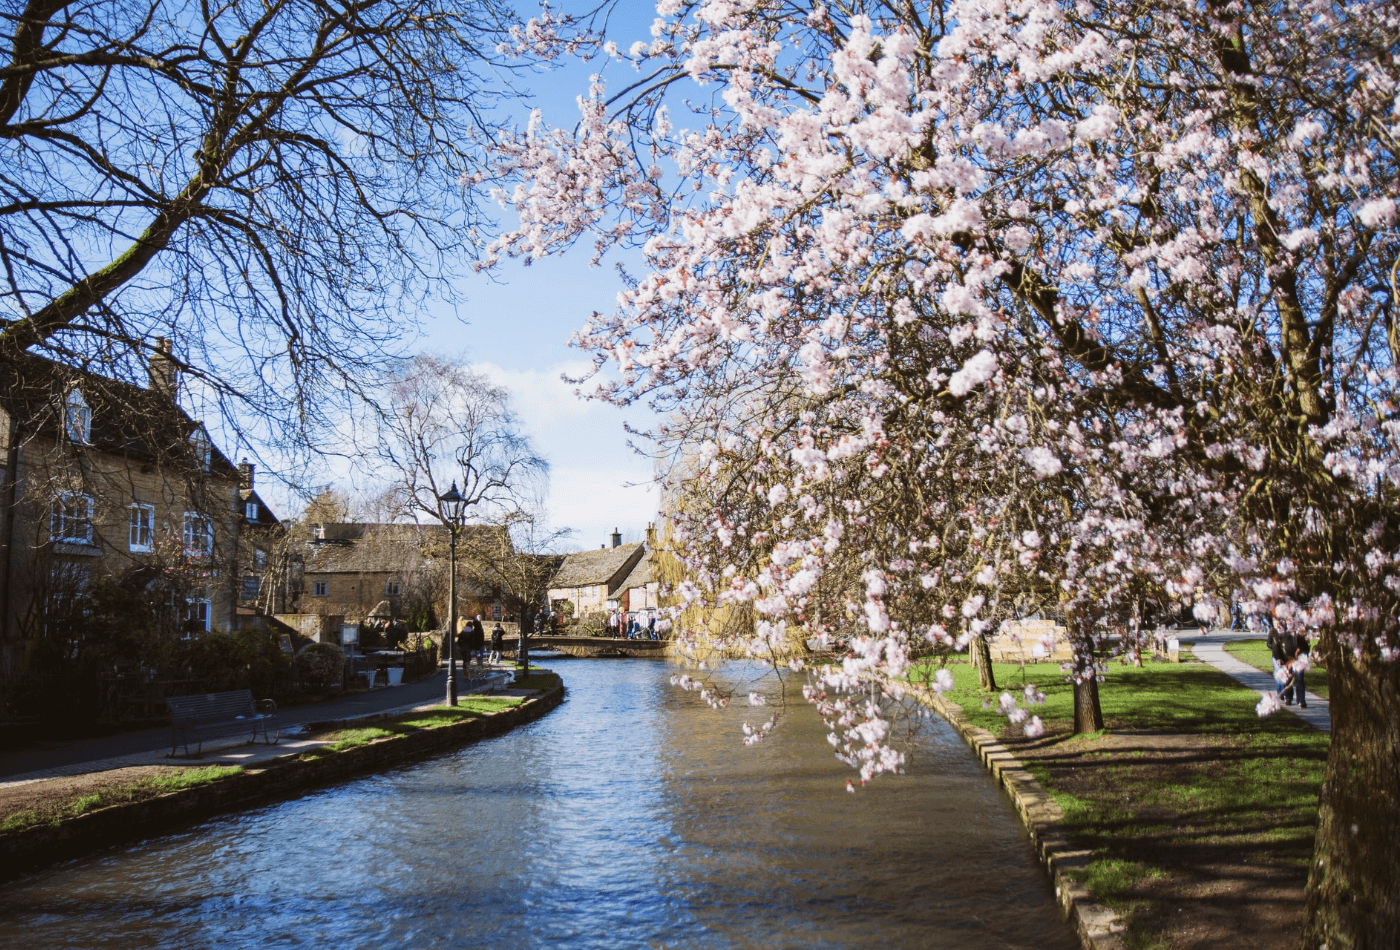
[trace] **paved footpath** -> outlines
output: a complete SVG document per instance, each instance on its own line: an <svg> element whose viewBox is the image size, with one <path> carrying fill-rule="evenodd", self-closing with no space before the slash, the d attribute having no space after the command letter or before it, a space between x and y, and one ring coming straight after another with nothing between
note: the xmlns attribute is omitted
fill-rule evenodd
<svg viewBox="0 0 1400 950"><path fill-rule="evenodd" d="M1171 634L1179 637L1183 646L1190 644L1196 657L1259 693L1276 693L1278 685L1271 673L1261 671L1229 654L1224 648L1225 642L1247 639L1263 639L1263 635L1251 635L1237 631L1217 630L1209 633L1186 631ZM1310 691L1306 693L1307 707L1285 706L1283 710L1297 716L1322 731L1330 734L1331 728L1329 702Z"/></svg>
<svg viewBox="0 0 1400 950"><path fill-rule="evenodd" d="M312 725L318 728L341 727L443 704L446 687L446 673L441 672L414 683L397 687L382 687L339 699L283 709L278 713L283 739L274 747L236 737L205 741L201 755L170 757L171 730L168 726L109 736L76 740L34 740L21 748L0 751L0 787L58 777L85 774L135 766L166 765L247 765L279 757L321 744L297 737ZM463 693L491 688L496 693L511 673L504 666L471 683L458 679Z"/></svg>

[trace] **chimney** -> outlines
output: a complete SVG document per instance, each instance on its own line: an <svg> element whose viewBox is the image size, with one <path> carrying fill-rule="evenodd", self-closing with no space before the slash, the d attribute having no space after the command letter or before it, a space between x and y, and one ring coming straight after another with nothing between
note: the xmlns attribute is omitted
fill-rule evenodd
<svg viewBox="0 0 1400 950"><path fill-rule="evenodd" d="M622 542L621 534L619 532L617 528L615 528L611 536L611 547L614 548L621 546Z"/></svg>
<svg viewBox="0 0 1400 950"><path fill-rule="evenodd" d="M646 529L645 538L648 549L655 549L656 537L655 528L653 523L649 523Z"/></svg>
<svg viewBox="0 0 1400 950"><path fill-rule="evenodd" d="M172 344L166 337L156 337L154 351L148 359L149 390L163 394L172 400L176 399L178 384L178 370L172 356Z"/></svg>
<svg viewBox="0 0 1400 950"><path fill-rule="evenodd" d="M254 488L255 467L249 463L245 456L240 462L238 466L240 488L250 490Z"/></svg>

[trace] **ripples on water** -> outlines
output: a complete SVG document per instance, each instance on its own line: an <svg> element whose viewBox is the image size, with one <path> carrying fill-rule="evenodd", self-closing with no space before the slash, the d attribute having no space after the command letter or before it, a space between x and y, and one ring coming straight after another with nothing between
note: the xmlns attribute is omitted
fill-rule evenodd
<svg viewBox="0 0 1400 950"><path fill-rule="evenodd" d="M1078 945L1058 916L1049 887L1011 810L955 734L936 719L923 731L907 776L880 779L854 796L844 791L849 771L832 757L819 721L800 701L773 735L754 748L740 746L738 724L767 717L769 710L732 707L718 713L669 685L670 668L655 661L560 661L569 699L543 720L434 760L335 787L21 879L0 892L0 947L396 947L939 948L1021 947L1071 950Z"/></svg>

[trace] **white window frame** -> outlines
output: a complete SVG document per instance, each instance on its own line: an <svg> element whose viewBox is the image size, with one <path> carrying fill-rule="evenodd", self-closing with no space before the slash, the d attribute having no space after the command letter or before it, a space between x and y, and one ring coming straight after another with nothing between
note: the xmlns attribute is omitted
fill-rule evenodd
<svg viewBox="0 0 1400 950"><path fill-rule="evenodd" d="M212 630L212 599L205 597L186 598L186 611L185 619L187 626L193 621L202 632L208 632Z"/></svg>
<svg viewBox="0 0 1400 950"><path fill-rule="evenodd" d="M328 597L328 585L326 581L312 581L312 597Z"/></svg>
<svg viewBox="0 0 1400 950"><path fill-rule="evenodd" d="M70 441L82 444L91 444L91 431L92 413L90 408L79 389L74 387L65 398L63 409L63 431Z"/></svg>
<svg viewBox="0 0 1400 950"><path fill-rule="evenodd" d="M184 513L182 525L182 538L185 554L192 557L207 557L213 554L213 520L199 512L188 511Z"/></svg>
<svg viewBox="0 0 1400 950"><path fill-rule="evenodd" d="M93 498L86 494L75 492L62 493L55 501L51 509L50 524L50 541L93 545ZM85 512L80 515L79 508Z"/></svg>
<svg viewBox="0 0 1400 950"><path fill-rule="evenodd" d="M257 523L259 520L259 506L257 502L250 501L245 503L244 515L246 520L251 523Z"/></svg>
<svg viewBox="0 0 1400 950"><path fill-rule="evenodd" d="M148 553L153 550L154 536L155 506L133 502L128 509L129 551L139 553Z"/></svg>

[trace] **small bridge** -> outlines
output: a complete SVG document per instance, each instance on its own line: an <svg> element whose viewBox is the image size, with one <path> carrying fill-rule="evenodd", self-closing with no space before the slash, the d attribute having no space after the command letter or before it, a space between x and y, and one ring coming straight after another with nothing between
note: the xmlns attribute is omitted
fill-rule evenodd
<svg viewBox="0 0 1400 950"><path fill-rule="evenodd" d="M528 636L527 646L529 650L551 650L577 657L626 657L661 658L665 656L670 640L661 640L574 636L548 635L546 636ZM517 641L508 638L503 645L505 655L514 656Z"/></svg>

